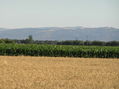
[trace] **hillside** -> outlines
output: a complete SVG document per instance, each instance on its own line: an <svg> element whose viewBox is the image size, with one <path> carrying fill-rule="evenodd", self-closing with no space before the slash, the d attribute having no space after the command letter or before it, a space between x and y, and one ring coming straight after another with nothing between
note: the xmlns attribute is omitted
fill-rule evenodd
<svg viewBox="0 0 119 89"><path fill-rule="evenodd" d="M92 40L90 41L94 40L109 41L115 40L119 41L119 29L110 27L103 27L91 28L87 28L78 26L76 27L48 27L32 28L26 28L10 29L0 28L0 38L18 39L25 39L29 36L27 35L32 35L35 40Z"/></svg>

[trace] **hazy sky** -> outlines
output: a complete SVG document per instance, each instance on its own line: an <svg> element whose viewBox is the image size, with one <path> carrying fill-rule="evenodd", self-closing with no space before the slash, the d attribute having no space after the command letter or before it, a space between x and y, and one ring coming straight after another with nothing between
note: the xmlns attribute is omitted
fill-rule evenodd
<svg viewBox="0 0 119 89"><path fill-rule="evenodd" d="M60 27L69 26L76 26L97 27L101 26L118 27L119 29L119 0L0 0L0 27L10 28L14 28L35 27L43 27L56 26Z"/></svg>

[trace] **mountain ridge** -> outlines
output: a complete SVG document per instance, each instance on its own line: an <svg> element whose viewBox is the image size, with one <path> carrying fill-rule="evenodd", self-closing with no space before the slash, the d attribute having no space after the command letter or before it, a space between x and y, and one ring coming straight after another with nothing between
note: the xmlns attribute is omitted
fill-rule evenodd
<svg viewBox="0 0 119 89"><path fill-rule="evenodd" d="M119 41L119 30L118 28L110 27L93 27L95 28L91 27L92 28L88 27L77 26L75 27L43 27L35 28L31 27L27 28L18 28L10 29L4 28L0 28L0 38L18 39L25 39L30 35L32 35L35 41L36 40L89 40L94 41L92 40L107 41L113 41L111 40Z"/></svg>

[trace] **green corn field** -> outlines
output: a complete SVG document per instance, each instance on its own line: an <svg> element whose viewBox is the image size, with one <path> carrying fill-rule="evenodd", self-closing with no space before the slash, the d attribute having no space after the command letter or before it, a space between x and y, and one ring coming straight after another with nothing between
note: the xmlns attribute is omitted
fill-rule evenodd
<svg viewBox="0 0 119 89"><path fill-rule="evenodd" d="M69 46L65 45L47 45L43 44L45 45L33 44L0 44L0 55L16 56L22 55L27 56L44 56L59 57L83 57L88 58L86 57L95 58L119 58L119 46L116 47L112 46L75 46L67 45Z"/></svg>

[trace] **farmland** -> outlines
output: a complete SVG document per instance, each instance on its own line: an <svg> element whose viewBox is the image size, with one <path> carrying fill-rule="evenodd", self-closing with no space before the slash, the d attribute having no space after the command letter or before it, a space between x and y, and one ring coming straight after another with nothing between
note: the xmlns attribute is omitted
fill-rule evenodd
<svg viewBox="0 0 119 89"><path fill-rule="evenodd" d="M48 45L42 44L44 45L32 44L0 44L0 55L16 56L22 55L27 56L44 56L59 57L78 57L93 58L119 58L119 46L114 46L116 47L112 46L76 46L66 45L68 46L64 45Z"/></svg>
<svg viewBox="0 0 119 89"><path fill-rule="evenodd" d="M119 59L91 58L72 58L54 57L36 57L26 56L28 57L22 56L0 56L0 89L119 89Z"/></svg>

